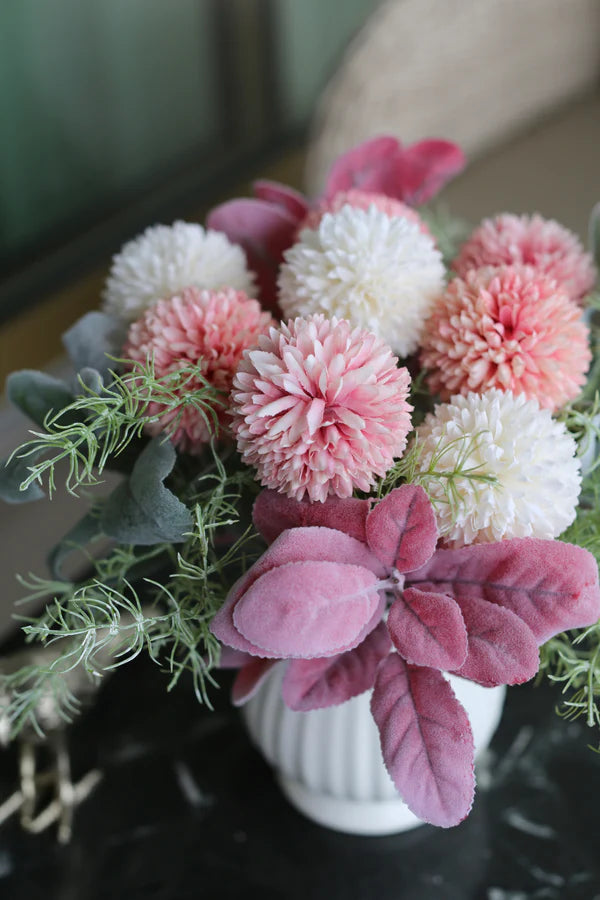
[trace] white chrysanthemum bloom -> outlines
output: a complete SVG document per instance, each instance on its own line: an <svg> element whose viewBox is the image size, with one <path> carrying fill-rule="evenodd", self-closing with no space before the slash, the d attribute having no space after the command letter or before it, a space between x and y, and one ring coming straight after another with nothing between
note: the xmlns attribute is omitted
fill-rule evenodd
<svg viewBox="0 0 600 900"><path fill-rule="evenodd" d="M558 536L574 521L581 482L580 467L575 440L563 424L553 419L549 410L540 408L536 400L494 389L481 394L454 395L448 403L437 405L415 432L421 451L417 468L421 472L464 472L451 477L426 479L424 485L432 500L440 532L448 543L456 547L467 544L530 536L549 540Z"/></svg>
<svg viewBox="0 0 600 900"><path fill-rule="evenodd" d="M252 296L256 290L252 273L247 268L245 254L239 246L232 244L224 234L204 228L198 224L179 221L170 226L158 225L150 227L137 237L126 244L114 258L103 296L103 309L128 323L138 319L149 306L159 300L168 298L188 287L213 290L227 286Z"/></svg>
<svg viewBox="0 0 600 900"><path fill-rule="evenodd" d="M444 284L444 269L441 256L430 236L422 231L418 224L399 216L388 216L372 205L366 211L346 204L338 213L325 213L317 229L303 229L297 243L285 252L279 276L279 303L285 318L305 317L318 313L345 319L385 340L398 356L405 357L417 349L426 319Z"/></svg>

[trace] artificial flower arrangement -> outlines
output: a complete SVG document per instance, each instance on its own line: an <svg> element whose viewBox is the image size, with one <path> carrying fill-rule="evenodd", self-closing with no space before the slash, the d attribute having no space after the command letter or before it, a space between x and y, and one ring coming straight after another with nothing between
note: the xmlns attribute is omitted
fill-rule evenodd
<svg viewBox="0 0 600 900"><path fill-rule="evenodd" d="M569 712L585 712L593 725L600 682L598 469L594 466L599 369L593 320L595 266L575 236L552 220L506 214L485 221L455 250L456 224L421 208L465 163L459 147L444 141L425 141L406 148L390 136L363 143L334 162L323 194L312 203L283 185L259 181L252 199L234 200L212 211L206 223L151 227L115 256L100 311L88 314L63 337L76 373L69 383L32 371L16 372L8 380L8 395L39 427L4 467L0 488L8 501L36 500L61 477L70 493L96 485L108 468L124 475L112 492L93 499L83 519L50 553L51 578L22 578L32 598L54 598L23 630L51 651L45 661L3 676L4 710L14 727L36 726L40 703L50 693L66 718L74 711L69 673L84 668L93 680L144 650L169 673L171 686L188 670L201 700L218 666L238 668L232 699L242 705L277 665L285 665L282 698L294 711L325 708L372 689L371 708L387 769L405 802L422 820L448 827L467 816L474 794L473 741L467 716L444 675L450 672L484 686L525 683L542 668L566 684ZM79 578L67 575L69 556L82 552L91 572Z"/></svg>

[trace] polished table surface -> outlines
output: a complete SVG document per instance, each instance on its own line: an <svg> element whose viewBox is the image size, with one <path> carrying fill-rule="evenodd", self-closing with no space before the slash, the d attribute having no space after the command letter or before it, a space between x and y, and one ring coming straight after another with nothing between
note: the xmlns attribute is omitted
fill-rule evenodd
<svg viewBox="0 0 600 900"><path fill-rule="evenodd" d="M223 678L221 690L213 690L214 711L199 707L188 684L167 695L165 676L149 662L139 661L116 673L105 685L95 706L77 721L69 734L75 781L93 768L99 768L103 778L77 810L72 843L61 847L51 830L35 836L22 833L15 816L0 828L0 899L7 900L181 900L188 898L287 900L516 900L600 900L600 757L586 746L595 735L581 723L561 721L554 713L555 690L530 685L510 690L503 720L489 752L479 767L477 796L471 815L461 826L445 831L426 826L393 837L365 838L343 835L310 823L287 804L274 782L272 772L250 745L238 714L228 704L228 678ZM16 788L16 755L13 748L3 754L0 770L0 803Z"/></svg>

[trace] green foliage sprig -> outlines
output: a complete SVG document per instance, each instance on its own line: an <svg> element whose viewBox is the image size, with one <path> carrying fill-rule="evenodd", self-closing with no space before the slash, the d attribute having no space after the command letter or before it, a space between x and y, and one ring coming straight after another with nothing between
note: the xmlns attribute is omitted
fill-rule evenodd
<svg viewBox="0 0 600 900"><path fill-rule="evenodd" d="M79 585L33 577L21 582L30 589L27 601L51 594L53 598L41 616L28 620L23 629L28 642L55 649L53 653L12 673L0 674L0 715L10 723L14 735L27 725L40 733L44 726L43 711L51 697L55 717L70 721L79 705L73 686L75 672L80 684L84 673L94 682L117 667L127 664L144 652L169 675L168 689L174 688L184 672L190 672L197 699L210 705L207 686L213 682L212 670L219 664L220 645L209 629L212 618L223 603L233 579L259 553L252 528L240 531L241 497L255 481L248 470L228 471L215 452L213 466L190 484L189 493L192 500L193 526L178 554L172 544L159 544L148 548L117 546L105 557L93 562L93 577ZM133 585L130 575L154 569L157 565L169 573L164 580L142 575Z"/></svg>
<svg viewBox="0 0 600 900"><path fill-rule="evenodd" d="M478 484L500 486L497 477L485 471L484 463L472 464L472 455L478 452L482 436L486 432L482 431L470 436L467 441L461 436L446 442L443 433L427 465L423 464L424 449L416 434L405 456L398 460L377 486L377 497L383 497L401 483L419 484L426 491L433 506L437 506L441 503L447 504L453 512L453 517L457 514L462 501L458 484L460 480L466 479L473 483L476 489ZM447 466L445 460L449 454L453 460L451 466ZM457 448L459 452L454 460L454 455Z"/></svg>
<svg viewBox="0 0 600 900"><path fill-rule="evenodd" d="M204 420L211 435L218 433L218 410L225 405L223 396L208 382L202 373L201 363L191 363L173 372L157 377L152 358L143 363L127 361L130 370L122 374L114 374L112 383L97 390L80 380L81 394L63 408L46 415L43 432L32 432L33 438L15 450L10 458L32 459L28 475L20 486L24 492L33 482L41 484L46 480L50 497L56 491L56 472L59 464L66 463L67 473L64 484L68 492L76 496L80 487L94 485L111 459L118 457L135 438L140 438L146 425L162 420L166 437L175 432L186 409L193 408ZM159 405L159 411L150 406L151 402ZM118 364L126 361L114 360Z"/></svg>

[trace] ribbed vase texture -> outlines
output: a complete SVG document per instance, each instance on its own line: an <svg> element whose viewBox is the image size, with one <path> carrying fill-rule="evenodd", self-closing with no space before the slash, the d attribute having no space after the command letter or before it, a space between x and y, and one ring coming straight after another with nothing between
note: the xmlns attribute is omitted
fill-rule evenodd
<svg viewBox="0 0 600 900"><path fill-rule="evenodd" d="M359 834L386 834L404 830L421 824L400 798L383 764L378 733L370 712L370 691L336 707L297 713L286 706L281 697L282 667L276 667L268 679L242 710L251 738L275 769L282 789L292 803L312 820L339 830ZM474 734L476 753L487 746L500 720L505 694L505 687L487 688L450 676L453 690L469 715Z"/></svg>

